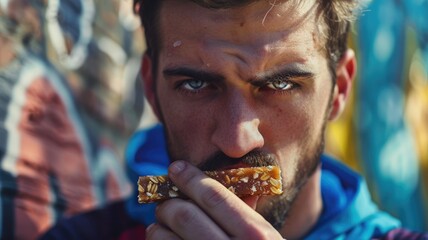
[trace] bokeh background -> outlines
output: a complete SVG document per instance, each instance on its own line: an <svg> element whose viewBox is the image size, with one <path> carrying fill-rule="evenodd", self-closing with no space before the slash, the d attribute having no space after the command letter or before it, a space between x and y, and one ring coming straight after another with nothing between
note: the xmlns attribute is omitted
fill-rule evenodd
<svg viewBox="0 0 428 240"><path fill-rule="evenodd" d="M381 208L401 219L405 226L419 230L427 230L428 150L428 1L420 0L373 0L363 2L365 7L356 22L350 44L356 50L359 68L351 101L344 115L340 120L332 124L328 131L328 152L342 159L356 170L365 175L374 198Z"/></svg>
<svg viewBox="0 0 428 240"><path fill-rule="evenodd" d="M109 202L128 197L133 186L126 177L124 155L126 144L134 131L153 125L156 121L143 95L139 77L140 57L145 48L139 21L132 11L132 0L0 0L0 207L0 239L22 236L17 226L28 228L31 236L39 235L60 218L105 205ZM342 160L365 176L375 199L380 207L402 220L404 226L417 231L428 231L428 18L428 0L365 0L364 7L353 28L350 44L356 51L359 67L351 99L343 116L327 128L327 152ZM88 181L78 185L75 181L80 175L64 179L56 177L70 171L74 165L81 168ZM73 139L62 142L51 136L64 135L64 126L69 126ZM70 145L79 146L84 154L70 156ZM70 194L65 197L51 189L66 188ZM92 195L91 199L79 200L81 193ZM40 191L47 191L47 196L40 201ZM53 99L60 99L61 105L52 104ZM45 124L38 124L41 120L51 119ZM43 97L48 91L50 98ZM36 216L44 216L43 221Z"/></svg>

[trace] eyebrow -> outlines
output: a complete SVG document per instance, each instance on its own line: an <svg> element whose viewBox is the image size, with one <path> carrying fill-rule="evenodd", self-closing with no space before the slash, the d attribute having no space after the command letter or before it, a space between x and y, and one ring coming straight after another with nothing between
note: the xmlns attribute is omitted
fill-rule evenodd
<svg viewBox="0 0 428 240"><path fill-rule="evenodd" d="M226 79L222 75L217 73L199 70L197 70L185 67L178 67L176 68L170 68L163 70L163 74L165 77L184 76L194 79L199 79L210 82L219 81L223 81Z"/></svg>
<svg viewBox="0 0 428 240"><path fill-rule="evenodd" d="M284 80L296 78L303 78L314 79L315 74L307 70L303 69L299 67L285 67L287 68L280 69L276 71L272 71L264 73L252 78L248 81L257 86L261 86L269 82L273 82L277 80ZM162 71L165 78L170 77L185 76L194 79L200 79L205 81L212 82L225 81L225 77L222 75L217 73L199 70L194 69L186 67L177 67L173 68L169 68Z"/></svg>
<svg viewBox="0 0 428 240"><path fill-rule="evenodd" d="M263 85L269 82L273 82L277 80L285 80L299 78L314 79L315 74L312 72L298 67L298 68L291 67L291 68L287 67L279 70L266 73L260 75L250 80L251 83L258 86L259 85Z"/></svg>

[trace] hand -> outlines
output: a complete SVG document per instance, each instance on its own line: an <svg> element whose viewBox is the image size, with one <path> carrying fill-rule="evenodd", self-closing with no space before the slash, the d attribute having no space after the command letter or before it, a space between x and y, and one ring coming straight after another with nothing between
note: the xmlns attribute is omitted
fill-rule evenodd
<svg viewBox="0 0 428 240"><path fill-rule="evenodd" d="M156 210L156 215L158 223L151 225L147 230L146 235L147 239L254 239L283 239L279 233L260 215L243 201L218 182L208 177L201 171L195 167L183 161L179 161L172 163L169 169L169 176L176 186L190 198L190 200L174 199L166 201L158 206ZM252 201L255 207L254 197L248 199L248 203Z"/></svg>

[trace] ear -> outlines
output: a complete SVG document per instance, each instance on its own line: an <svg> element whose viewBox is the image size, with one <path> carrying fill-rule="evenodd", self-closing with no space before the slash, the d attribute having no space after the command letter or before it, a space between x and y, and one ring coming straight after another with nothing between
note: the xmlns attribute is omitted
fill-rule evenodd
<svg viewBox="0 0 428 240"><path fill-rule="evenodd" d="M329 120L333 120L339 117L343 111L346 104L346 101L351 91L353 79L355 78L357 66L354 50L348 49L344 54L340 60L337 66L336 71L336 83L334 87L333 94L331 112L330 110Z"/></svg>
<svg viewBox="0 0 428 240"><path fill-rule="evenodd" d="M153 64L151 58L146 54L144 54L142 59L141 66L141 75L143 82L144 88L144 92L145 96L152 108L157 118L160 119L159 111L158 106L156 99L156 89L154 76L153 72L152 65Z"/></svg>

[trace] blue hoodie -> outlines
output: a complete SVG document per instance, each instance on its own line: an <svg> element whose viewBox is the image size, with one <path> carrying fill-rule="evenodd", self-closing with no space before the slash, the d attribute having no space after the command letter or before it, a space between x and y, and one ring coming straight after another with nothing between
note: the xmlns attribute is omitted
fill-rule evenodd
<svg viewBox="0 0 428 240"><path fill-rule="evenodd" d="M400 222L386 213L379 210L376 205L371 199L366 183L359 175L341 163L324 154L321 159L322 163L321 184L323 207L322 214L314 228L305 239L311 240L314 239L320 240L325 239L365 239L380 238L393 229L400 227Z"/></svg>
<svg viewBox="0 0 428 240"><path fill-rule="evenodd" d="M378 209L371 199L366 183L359 175L351 170L341 163L325 155L321 158L322 164L321 187L322 192L323 208L322 214L313 229L305 239L311 240L334 239L369 239L383 236L389 231L400 226L399 221ZM131 140L126 153L128 171L131 181L136 182L139 176L144 175L151 175L166 174L169 163L164 137L163 128L159 125L154 126L156 127L137 132ZM126 204L127 211L130 216L147 226L155 221L154 212L155 204L149 204L141 205L137 203L136 199L129 199Z"/></svg>

